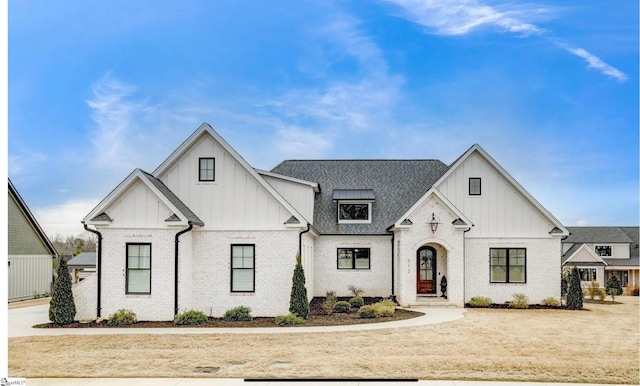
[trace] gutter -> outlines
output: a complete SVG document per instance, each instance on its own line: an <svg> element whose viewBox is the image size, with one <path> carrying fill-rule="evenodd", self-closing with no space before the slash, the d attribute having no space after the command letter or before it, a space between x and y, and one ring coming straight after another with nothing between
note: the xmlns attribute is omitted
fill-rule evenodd
<svg viewBox="0 0 640 386"><path fill-rule="evenodd" d="M85 230L95 234L98 236L97 253L97 263L96 267L97 271L97 312L96 317L99 318L101 317L101 277L102 247L102 235L99 231L88 228L87 224L85 224L83 220L82 223Z"/></svg>
<svg viewBox="0 0 640 386"><path fill-rule="evenodd" d="M181 235L190 231L193 229L193 225L192 221L188 221L188 228L180 231L175 235L175 245L174 268L174 316L178 314L178 290L179 288L178 283L179 251L179 238Z"/></svg>

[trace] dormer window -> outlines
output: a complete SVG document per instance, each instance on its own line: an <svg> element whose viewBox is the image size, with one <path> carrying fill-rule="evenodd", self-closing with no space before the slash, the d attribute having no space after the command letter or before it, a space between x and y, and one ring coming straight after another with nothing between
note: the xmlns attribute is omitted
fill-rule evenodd
<svg viewBox="0 0 640 386"><path fill-rule="evenodd" d="M215 180L215 158L199 158L199 181L211 182Z"/></svg>
<svg viewBox="0 0 640 386"><path fill-rule="evenodd" d="M370 203L339 203L338 208L338 218L339 222L359 221L366 222L370 222L370 216L369 218L370 208Z"/></svg>
<svg viewBox="0 0 640 386"><path fill-rule="evenodd" d="M612 255L612 249L611 245L595 245L594 249L597 255L603 257L611 257Z"/></svg>
<svg viewBox="0 0 640 386"><path fill-rule="evenodd" d="M333 200L338 202L337 209L338 211L337 215L338 223L371 223L372 213L372 203L375 199L375 195L372 189L335 189L333 192Z"/></svg>

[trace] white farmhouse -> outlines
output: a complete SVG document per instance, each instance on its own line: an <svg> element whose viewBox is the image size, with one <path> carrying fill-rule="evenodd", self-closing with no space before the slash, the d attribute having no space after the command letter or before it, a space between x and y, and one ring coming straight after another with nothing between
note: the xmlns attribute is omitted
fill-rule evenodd
<svg viewBox="0 0 640 386"><path fill-rule="evenodd" d="M495 303L511 300L513 293L525 293L534 304L548 297L560 298L561 240L570 232L478 145L474 145L449 166L437 160L288 160L268 172L253 168L205 122L152 173L136 169L84 218L85 227L99 234L97 272L74 287L78 319L105 317L121 308L134 310L139 320L170 320L181 310L195 309L219 317L228 309L241 305L251 307L255 316L274 316L288 313L292 276L298 252L302 257L309 297L326 295L326 291L336 291L338 296L347 296L350 284L363 288L366 296L393 297L404 307L433 301L461 307L473 296L489 296ZM446 299L441 290L442 278L447 277Z"/></svg>

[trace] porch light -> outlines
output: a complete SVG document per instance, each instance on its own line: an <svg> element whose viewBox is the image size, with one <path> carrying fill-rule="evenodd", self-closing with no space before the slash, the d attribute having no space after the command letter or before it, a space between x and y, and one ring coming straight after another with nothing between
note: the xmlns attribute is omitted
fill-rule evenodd
<svg viewBox="0 0 640 386"><path fill-rule="evenodd" d="M439 223L437 219L436 218L434 213L432 213L432 218L429 224L433 234L434 233L435 233L438 227Z"/></svg>

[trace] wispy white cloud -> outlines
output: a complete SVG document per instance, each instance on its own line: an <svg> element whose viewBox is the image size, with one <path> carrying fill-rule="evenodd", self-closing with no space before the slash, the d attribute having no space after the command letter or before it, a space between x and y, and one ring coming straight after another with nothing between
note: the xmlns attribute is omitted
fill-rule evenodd
<svg viewBox="0 0 640 386"><path fill-rule="evenodd" d="M608 76L624 82L628 78L619 70L582 48L571 48L551 37L545 36L549 33L544 29L522 19L534 18L543 13L547 13L548 9L533 5L526 6L509 3L503 5L498 8L483 4L476 0L387 0L387 2L400 6L405 12L408 19L427 28L427 32L447 36L465 35L483 27L494 26L506 32L514 33L520 36L544 36L569 52L580 57L586 61L589 68L595 69Z"/></svg>
<svg viewBox="0 0 640 386"><path fill-rule="evenodd" d="M286 128L282 128L276 131L274 142L276 151L280 160L287 159L304 159L323 158L332 146L332 138L323 133L320 133L297 127L290 127Z"/></svg>
<svg viewBox="0 0 640 386"><path fill-rule="evenodd" d="M143 102L134 101L130 98L137 90L136 86L128 85L114 78L110 74L106 74L92 86L93 98L85 102L92 110L91 116L95 124L95 129L92 134L91 141L95 149L96 161L102 165L130 165L134 163L137 154L141 153L131 149L132 137L138 128L137 123L145 114L151 113L152 109Z"/></svg>
<svg viewBox="0 0 640 386"><path fill-rule="evenodd" d="M516 13L516 9L499 11L493 7L482 4L474 0L461 0L457 1L447 0L387 0L402 7L413 21L431 29L434 33L442 35L464 35L475 29L488 26L498 27L505 31L524 35L537 34L544 32L539 27L516 18L511 15ZM517 13L523 14L522 10L518 8Z"/></svg>
<svg viewBox="0 0 640 386"><path fill-rule="evenodd" d="M592 54L581 48L566 48L569 52L582 58L588 63L588 67L595 69L608 76L612 77L621 81L627 80L626 75L619 70L606 63L596 56Z"/></svg>
<svg viewBox="0 0 640 386"><path fill-rule="evenodd" d="M350 16L341 14L333 17L331 21L315 31L320 42L329 46L326 55L322 61L323 65L332 60L348 60L357 64L356 76L343 79L332 74L320 79L319 87L292 90L265 103L264 107L281 123L276 124L277 132L273 139L274 144L285 143L300 143L300 137L311 142L303 148L309 148L309 152L300 152L305 158L326 156L344 136L355 133L374 132L387 126L392 119L390 115L398 99L404 81L402 77L390 73L382 51L368 35L362 30L360 21Z"/></svg>
<svg viewBox="0 0 640 386"><path fill-rule="evenodd" d="M47 155L29 150L15 151L10 150L10 154L8 154L8 168L9 176L12 177L22 176L27 174L35 168L40 167L47 161Z"/></svg>

